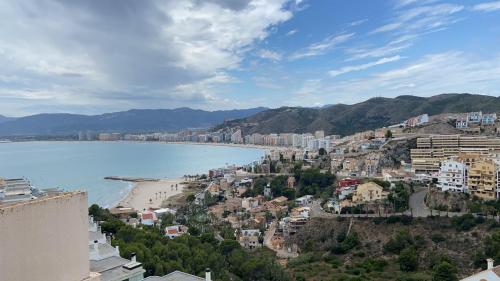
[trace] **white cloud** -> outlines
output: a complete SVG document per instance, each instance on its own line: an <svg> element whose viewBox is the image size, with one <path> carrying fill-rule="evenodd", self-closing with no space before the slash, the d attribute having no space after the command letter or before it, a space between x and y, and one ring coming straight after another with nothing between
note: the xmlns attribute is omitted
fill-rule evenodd
<svg viewBox="0 0 500 281"><path fill-rule="evenodd" d="M314 43L310 45L306 48L297 52L293 53L288 59L294 60L309 57L320 55L324 54L333 48L351 39L356 33L346 33L348 34L343 34L336 36L330 37L320 42Z"/></svg>
<svg viewBox="0 0 500 281"><path fill-rule="evenodd" d="M258 56L263 59L266 59L274 61L278 61L282 59L282 54L274 51L263 49L262 49L257 52L257 56Z"/></svg>
<svg viewBox="0 0 500 281"><path fill-rule="evenodd" d="M394 97L400 95L408 95L429 96L444 93L475 93L492 95L496 96L500 95L500 54L489 58L481 58L470 56L458 51L448 51L448 52L426 55L417 60L400 67L366 76L342 80L335 80L328 84L325 83L312 94L314 100L326 103L342 102L347 103L360 102L376 95L381 95L387 97Z"/></svg>
<svg viewBox="0 0 500 281"><path fill-rule="evenodd" d="M400 44L391 42L384 46L376 48L353 48L346 51L350 57L345 61L350 61L368 58L377 58L382 57L393 54L398 53L412 46L412 43L408 42L409 43Z"/></svg>
<svg viewBox="0 0 500 281"><path fill-rule="evenodd" d="M463 10L464 6L462 5L448 4L434 4L436 5L420 6L400 11L399 14L394 21L377 28L370 33L374 34L394 31L405 32L419 30L426 31L449 25L455 22L455 19L451 16Z"/></svg>
<svg viewBox="0 0 500 281"><path fill-rule="evenodd" d="M367 21L369 20L367 19L363 19L355 21L354 21L350 23L349 22L349 26L354 27L354 26L358 26L366 22Z"/></svg>
<svg viewBox="0 0 500 281"><path fill-rule="evenodd" d="M371 62L363 64L350 66L343 67L339 69L335 70L332 70L328 72L330 76L334 77L351 72L365 70L372 67L388 63L397 61L401 59L399 55L391 57L383 58L382 58L376 61Z"/></svg>
<svg viewBox="0 0 500 281"><path fill-rule="evenodd" d="M258 43L267 38L277 25L292 18L294 1L290 0L267 1L263 0L234 1L222 0L200 1L196 0L176 1L138 2L131 0L123 0L112 3L108 1L43 1L30 0L24 1L0 1L0 18L9 24L0 28L0 77L23 77L23 81L14 83L11 78L1 90L11 100L16 99L12 92L18 95L17 109L11 106L16 102L0 102L0 112L28 111L24 98L38 95L45 98L49 92L53 104L63 104L70 96L74 103L88 105L70 109L82 112L98 107L116 110L116 106L137 107L154 107L160 104L166 107L193 105L206 108L220 107L210 96L219 100L217 88L234 82L226 74L228 70L239 68L243 59ZM29 103L33 112L50 111L50 104ZM181 95L192 96L192 103L175 103ZM277 59L277 53L264 53L270 58Z"/></svg>
<svg viewBox="0 0 500 281"><path fill-rule="evenodd" d="M500 10L500 1L494 1L492 2L488 2L477 4L473 6L473 10L478 11L487 12L491 12L495 11Z"/></svg>
<svg viewBox="0 0 500 281"><path fill-rule="evenodd" d="M284 35L289 36L296 34L298 31L297 29L293 29L289 31Z"/></svg>

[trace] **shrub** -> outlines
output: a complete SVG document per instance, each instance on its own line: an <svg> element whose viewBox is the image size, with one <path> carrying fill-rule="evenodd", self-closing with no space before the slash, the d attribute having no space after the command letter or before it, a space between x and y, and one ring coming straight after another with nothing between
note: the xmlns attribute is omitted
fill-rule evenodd
<svg viewBox="0 0 500 281"><path fill-rule="evenodd" d="M446 240L445 236L439 233L435 233L431 235L431 240L436 243L440 243L441 242L446 241Z"/></svg>
<svg viewBox="0 0 500 281"><path fill-rule="evenodd" d="M417 270L418 266L418 257L416 249L412 247L402 250L398 258L398 262L401 270L406 272L413 271Z"/></svg>
<svg viewBox="0 0 500 281"><path fill-rule="evenodd" d="M386 252L398 254L399 253L404 249L414 244L414 242L413 238L409 233L409 232L405 230L402 230L399 232L384 245L384 249Z"/></svg>

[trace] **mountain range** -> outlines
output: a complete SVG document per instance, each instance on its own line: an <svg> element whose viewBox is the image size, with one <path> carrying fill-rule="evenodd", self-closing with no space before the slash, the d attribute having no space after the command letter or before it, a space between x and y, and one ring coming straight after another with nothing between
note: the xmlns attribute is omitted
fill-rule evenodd
<svg viewBox="0 0 500 281"><path fill-rule="evenodd" d="M348 135L361 131L378 128L399 123L411 117L426 113L430 115L445 113L480 111L487 112L500 112L500 98L491 96L466 94L442 94L429 97L421 97L405 95L394 98L374 98L352 105L340 104L319 108L287 107L266 110L245 118L228 121L216 127L215 129L230 127L241 127L243 134L259 133L263 134L276 133L300 133L313 132L317 130L323 130L328 134Z"/></svg>
<svg viewBox="0 0 500 281"><path fill-rule="evenodd" d="M267 109L259 106L258 108L212 111L197 110L188 108L168 109L135 109L121 112L109 113L98 115L85 115L61 113L53 114L40 114L17 118L16 119L0 116L0 136L27 136L50 135L67 135L76 134L80 131L111 132L118 132L122 133L137 132L177 131L190 128L209 128L228 120L247 117Z"/></svg>

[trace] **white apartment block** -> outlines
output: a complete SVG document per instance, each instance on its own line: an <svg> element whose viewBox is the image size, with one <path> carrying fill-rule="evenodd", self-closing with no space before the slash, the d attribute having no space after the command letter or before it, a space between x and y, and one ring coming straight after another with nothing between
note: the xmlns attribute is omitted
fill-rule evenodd
<svg viewBox="0 0 500 281"><path fill-rule="evenodd" d="M446 160L441 163L440 169L438 173L438 182L437 186L443 191L462 192L467 192L466 177L467 172L465 164L457 161L451 160Z"/></svg>

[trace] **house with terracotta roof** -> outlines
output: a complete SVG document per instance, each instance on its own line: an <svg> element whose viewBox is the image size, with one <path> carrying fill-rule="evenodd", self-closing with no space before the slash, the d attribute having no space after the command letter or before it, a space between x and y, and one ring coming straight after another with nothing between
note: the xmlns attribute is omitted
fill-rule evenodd
<svg viewBox="0 0 500 281"><path fill-rule="evenodd" d="M165 229L165 236L170 237L168 238L173 239L177 237L188 233L188 227L183 225L174 225L172 226L167 226Z"/></svg>
<svg viewBox="0 0 500 281"><path fill-rule="evenodd" d="M146 225L154 225L157 221L158 219L155 213L151 211L147 211L140 213L140 220L141 224Z"/></svg>

